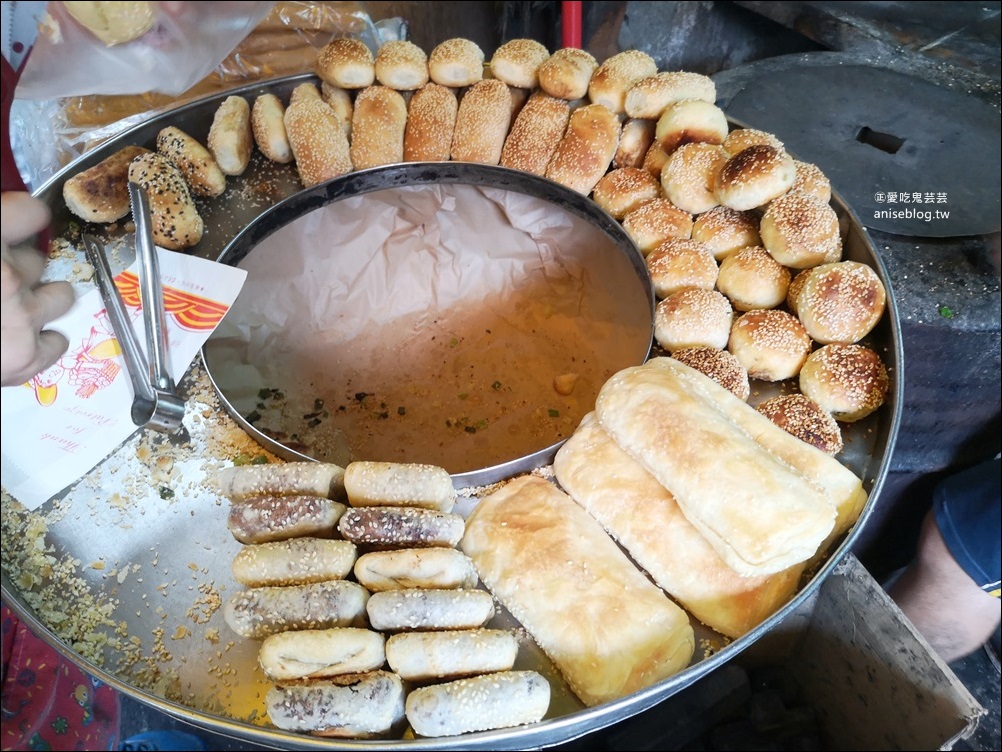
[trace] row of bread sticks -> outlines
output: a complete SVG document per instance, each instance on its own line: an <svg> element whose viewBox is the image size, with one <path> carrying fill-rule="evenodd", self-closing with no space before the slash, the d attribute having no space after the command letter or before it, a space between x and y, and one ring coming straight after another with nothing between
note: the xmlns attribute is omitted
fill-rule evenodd
<svg viewBox="0 0 1002 752"><path fill-rule="evenodd" d="M272 684L264 700L270 720L277 728L320 735L359 738L392 736L407 733L433 738L540 721L549 706L549 683L534 671L512 671L520 644L512 631L485 627L496 611L491 593L477 587L479 580L472 561L456 547L464 533L464 518L452 511L457 499L450 476L443 468L422 464L352 462L344 469L326 462L232 467L216 473L216 490L231 501L227 527L244 546L233 559L233 577L246 588L228 599L223 614L228 625L244 638L261 640L258 663Z"/></svg>

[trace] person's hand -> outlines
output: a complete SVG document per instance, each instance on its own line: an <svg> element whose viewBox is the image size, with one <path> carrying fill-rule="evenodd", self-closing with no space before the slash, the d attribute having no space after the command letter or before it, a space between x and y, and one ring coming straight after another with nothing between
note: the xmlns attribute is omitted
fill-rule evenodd
<svg viewBox="0 0 1002 752"><path fill-rule="evenodd" d="M31 247L8 247L29 238L46 227L49 221L49 211L43 203L26 193L6 192L0 195L2 219L0 226L0 245L2 249L2 277L0 281L0 382L3 386L20 385L53 364L68 349L68 340L58 332L43 329L46 325L69 310L75 298L72 286L66 282L39 283L47 260L43 254Z"/></svg>

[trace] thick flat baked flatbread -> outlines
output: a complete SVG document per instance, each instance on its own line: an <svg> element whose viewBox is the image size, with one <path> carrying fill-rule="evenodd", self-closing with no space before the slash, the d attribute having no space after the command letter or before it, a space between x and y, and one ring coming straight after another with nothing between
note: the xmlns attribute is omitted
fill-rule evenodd
<svg viewBox="0 0 1002 752"><path fill-rule="evenodd" d="M601 523L607 532L620 543L657 584L705 625L726 636L737 638L751 630L787 602L795 593L803 565L796 565L772 576L743 577L730 568L696 528L688 521L671 494L649 473L616 444L600 426L593 413L589 413L556 454L553 465L557 481L571 497Z"/></svg>
<svg viewBox="0 0 1002 752"><path fill-rule="evenodd" d="M835 528L837 504L821 483L812 480L799 465L791 464L805 454L782 446L786 442L766 434L778 431L794 441L798 441L698 371L670 358L655 358L642 366L623 369L608 380L595 400L598 419L613 440L671 492L687 518L732 569L745 576L771 575L812 558ZM833 462L832 471L844 466L807 444L803 446ZM769 425L739 414L744 410L755 414ZM784 455L778 454L774 447L783 447ZM812 467L819 465L812 456Z"/></svg>
<svg viewBox="0 0 1002 752"><path fill-rule="evenodd" d="M641 572L589 514L552 483L535 476L521 476L481 500L468 518L461 548L472 559L484 584L524 627L562 673L572 690L588 707L615 700L671 676L688 666L694 649L694 634L687 615Z"/></svg>

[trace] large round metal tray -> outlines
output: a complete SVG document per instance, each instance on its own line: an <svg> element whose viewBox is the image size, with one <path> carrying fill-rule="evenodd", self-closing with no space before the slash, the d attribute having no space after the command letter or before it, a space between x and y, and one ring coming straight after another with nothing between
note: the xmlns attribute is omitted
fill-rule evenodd
<svg viewBox="0 0 1002 752"><path fill-rule="evenodd" d="M583 707L531 640L525 640L515 667L537 668L552 681L553 699L548 717L535 725L438 739L336 740L286 733L270 727L260 711L264 680L256 666L255 643L231 638L220 611L208 604L239 589L230 574L230 564L239 547L226 528L224 503L198 486L207 469L233 458L219 452L212 430L232 433L239 430L217 403L205 396L205 371L197 361L182 386L195 408L186 417L189 451L173 468L191 483L182 487L174 476L175 491L165 500L147 450L169 445L139 432L81 482L37 510L52 558L69 566L75 590L62 593L71 606L80 591L111 610L111 626L102 626L110 642L101 659L86 658L29 604L28 585L5 565L2 575L2 598L42 637L72 662L128 695L183 720L224 735L279 748L326 749L524 749L554 746L621 721L653 706L740 654L801 607L848 553L875 506L888 469L900 421L903 381L900 330L891 284L883 264L853 211L836 195L831 200L844 226L844 258L871 264L889 292L886 314L866 342L881 353L890 371L891 387L884 406L868 418L846 428L846 450L839 458L861 477L870 497L858 521L787 605L747 635L732 641L696 625L697 649L690 666L679 674L620 700L590 708ZM157 114L69 165L35 193L52 208L56 236L71 234L76 221L66 210L61 197L62 182L128 143L152 147L157 131L170 123L204 140L214 111L225 96L235 93L250 98L270 90L285 100L293 87L315 77L303 75L252 84ZM200 206L208 231L193 253L213 259L266 209L302 190L291 167L268 164L257 154L245 176L234 180L222 198ZM123 644L143 654L146 671L120 668ZM124 228L87 227L112 240L126 237ZM16 547L23 530L7 530L5 509L4 548ZM502 610L495 622L501 627L515 624ZM752 402L769 395L761 383ZM466 498L459 508L468 510L476 498ZM205 638L212 628L219 633L215 642ZM218 414L214 423L202 419L212 411ZM145 454L135 470L136 455Z"/></svg>

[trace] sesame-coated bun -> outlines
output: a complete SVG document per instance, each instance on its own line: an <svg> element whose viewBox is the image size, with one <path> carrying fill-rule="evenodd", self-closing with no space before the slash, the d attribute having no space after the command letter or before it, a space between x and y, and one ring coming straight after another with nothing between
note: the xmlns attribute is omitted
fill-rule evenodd
<svg viewBox="0 0 1002 752"><path fill-rule="evenodd" d="M598 62L591 54L581 49L569 47L559 49L541 64L537 72L539 87L550 96L570 101L583 98L587 95L589 83L593 74L598 67Z"/></svg>
<svg viewBox="0 0 1002 752"><path fill-rule="evenodd" d="M771 146L759 144L747 147L728 159L718 174L714 187L716 198L720 204L739 211L745 211L759 207L786 193L794 183L796 171L793 160L786 152Z"/></svg>
<svg viewBox="0 0 1002 752"><path fill-rule="evenodd" d="M453 89L430 82L413 94L409 104L404 136L404 161L449 161L452 142L458 110L458 99Z"/></svg>
<svg viewBox="0 0 1002 752"><path fill-rule="evenodd" d="M775 261L763 247L753 246L741 249L729 255L721 262L717 282L717 288L728 297L735 309L739 311L774 308L783 303L786 297L791 277L789 269Z"/></svg>
<svg viewBox="0 0 1002 752"><path fill-rule="evenodd" d="M883 314L886 306L886 290L876 272L866 264L850 261L819 265L809 271L796 296L796 311L805 328L813 339L821 344L858 342L874 328Z"/></svg>
<svg viewBox="0 0 1002 752"><path fill-rule="evenodd" d="M886 367L876 352L864 346L855 344L832 344L821 347L810 355L801 371L799 381L801 392L815 401L839 422L855 422L871 414L883 404L888 390L888 375Z"/></svg>
<svg viewBox="0 0 1002 752"><path fill-rule="evenodd" d="M550 56L548 49L538 41L526 38L508 40L497 49L490 62L490 69L493 76L513 87L532 89L538 85L538 72L540 67Z"/></svg>
<svg viewBox="0 0 1002 752"><path fill-rule="evenodd" d="M759 229L763 244L778 262L795 269L806 269L839 258L841 254L841 239L838 217L829 204L812 195L798 192L790 192L772 201L762 217Z"/></svg>
<svg viewBox="0 0 1002 752"><path fill-rule="evenodd" d="M323 100L334 112L337 117L346 136L350 140L354 104L352 94L346 89L332 85L324 81L321 85L321 96ZM300 88L298 86L294 93Z"/></svg>
<svg viewBox="0 0 1002 752"><path fill-rule="evenodd" d="M677 291L658 303L655 312L655 340L670 353L683 348L703 346L724 349L727 345L733 317L733 309L725 296L717 291L698 288L688 288Z"/></svg>
<svg viewBox="0 0 1002 752"><path fill-rule="evenodd" d="M734 156L750 146L761 145L768 145L779 151L784 151L784 145L775 135L756 129L745 128L732 130L722 144L729 156Z"/></svg>
<svg viewBox="0 0 1002 752"><path fill-rule="evenodd" d="M803 270L793 275L788 290L786 300L786 304L789 309L794 315L798 315L799 297L803 289L804 284L809 276L811 269Z"/></svg>
<svg viewBox="0 0 1002 752"><path fill-rule="evenodd" d="M827 203L831 200L831 186L829 180L817 165L795 160L796 176L794 183L790 190L791 192L798 191L812 195Z"/></svg>
<svg viewBox="0 0 1002 752"><path fill-rule="evenodd" d="M471 86L459 102L451 152L452 161L483 163L495 165L499 164L504 144L508 134L512 115L512 102L509 87L498 79L482 79Z"/></svg>
<svg viewBox="0 0 1002 752"><path fill-rule="evenodd" d="M379 49L374 60L375 77L380 84L399 91L413 91L423 86L429 81L428 62L426 53L418 45L406 40L392 40L384 43Z"/></svg>
<svg viewBox="0 0 1002 752"><path fill-rule="evenodd" d="M630 167L615 169L607 173L596 183L592 197L595 203L616 219L621 220L624 216L644 203L653 199L661 197L661 183L643 168Z"/></svg>
<svg viewBox="0 0 1002 752"><path fill-rule="evenodd" d="M720 146L707 143L692 143L683 145L669 155L661 172L661 183L665 194L677 207L694 214L700 214L708 211L717 206L719 202L713 190L714 180L727 160L727 155Z"/></svg>
<svg viewBox="0 0 1002 752"><path fill-rule="evenodd" d="M650 252L646 257L645 261L657 298L661 300L682 289L692 287L712 290L716 284L718 273L717 263L708 248L699 242L688 239L669 239Z"/></svg>
<svg viewBox="0 0 1002 752"><path fill-rule="evenodd" d="M323 99L321 91L313 82L305 82L294 87L289 97L289 107L301 101L308 99Z"/></svg>
<svg viewBox="0 0 1002 752"><path fill-rule="evenodd" d="M682 71L660 72L637 81L627 92L625 102L625 112L630 117L657 120L668 106L676 102L688 99L695 99L713 103L716 99L716 90L714 82L710 77L697 73Z"/></svg>
<svg viewBox="0 0 1002 752"><path fill-rule="evenodd" d="M761 245L761 239L759 233L759 218L752 212L740 212L721 205L697 216L694 222L692 234L693 239L703 242L710 248L717 260L721 261L732 253L743 248Z"/></svg>
<svg viewBox="0 0 1002 752"><path fill-rule="evenodd" d="M662 243L670 238L689 238L693 227L692 216L679 208L666 198L658 198L644 204L625 215L621 221L624 229L645 256Z"/></svg>
<svg viewBox="0 0 1002 752"><path fill-rule="evenodd" d="M564 134L570 115L570 107L568 101L550 96L538 90L529 99L516 117L503 147L500 165L543 176L551 158Z"/></svg>
<svg viewBox="0 0 1002 752"><path fill-rule="evenodd" d="M656 177L660 178L664 166L668 159L668 154L654 136L653 141L646 154L643 162L642 167Z"/></svg>
<svg viewBox="0 0 1002 752"><path fill-rule="evenodd" d="M750 395L750 386L747 370L737 359L734 355L726 350L709 347L688 347L673 351L671 357L699 371L730 391L741 400L747 400Z"/></svg>
<svg viewBox="0 0 1002 752"><path fill-rule="evenodd" d="M547 169L546 177L586 196L590 194L599 180L607 171L617 148L621 126L615 114L602 104L593 104L580 107L571 113L565 134L559 144Z"/></svg>
<svg viewBox="0 0 1002 752"><path fill-rule="evenodd" d="M726 117L722 110L712 103L699 99L688 99L676 102L666 107L657 122L656 139L669 154L682 145L690 143L699 143L722 144L728 133L728 125Z"/></svg>
<svg viewBox="0 0 1002 752"><path fill-rule="evenodd" d="M727 347L747 369L750 377L773 382L796 377L811 351L813 342L796 317L784 311L776 309L750 310L740 315L734 322Z"/></svg>
<svg viewBox="0 0 1002 752"><path fill-rule="evenodd" d="M362 90L355 99L352 126L352 137L350 145L350 157L355 170L363 169L402 162L404 138L407 115L407 107L403 97L399 92L387 86L373 85Z"/></svg>
<svg viewBox="0 0 1002 752"><path fill-rule="evenodd" d="M644 167L644 160L653 143L656 124L654 121L634 118L626 121L623 126L617 150L614 156L612 166L616 168L627 167ZM660 171L654 175L655 179L660 176Z"/></svg>
<svg viewBox="0 0 1002 752"><path fill-rule="evenodd" d="M153 239L158 246L179 251L195 246L201 239L204 229L204 223L192 198L188 184L183 175L167 158L158 153L149 152L137 155L128 166L128 181L136 183L146 190L149 199Z"/></svg>
<svg viewBox="0 0 1002 752"><path fill-rule="evenodd" d="M603 62L594 72L588 85L588 96L592 103L604 105L617 115L625 113L625 100L627 92L637 81L657 73L657 65L654 59L643 51L632 49L614 54Z"/></svg>
<svg viewBox="0 0 1002 752"><path fill-rule="evenodd" d="M831 456L837 455L843 448L841 429L837 421L816 402L803 394L796 393L778 396L768 399L757 405L756 409L785 431Z"/></svg>
<svg viewBox="0 0 1002 752"><path fill-rule="evenodd" d="M464 38L454 38L442 42L433 49L428 58L429 75L432 81L443 86L458 87L469 86L483 79L484 71L484 53L475 42Z"/></svg>
<svg viewBox="0 0 1002 752"><path fill-rule="evenodd" d="M371 85L375 80L375 62L372 53L366 45L358 39L346 37L331 40L319 53L316 65L316 73L322 80L339 87L349 89L359 89Z"/></svg>

